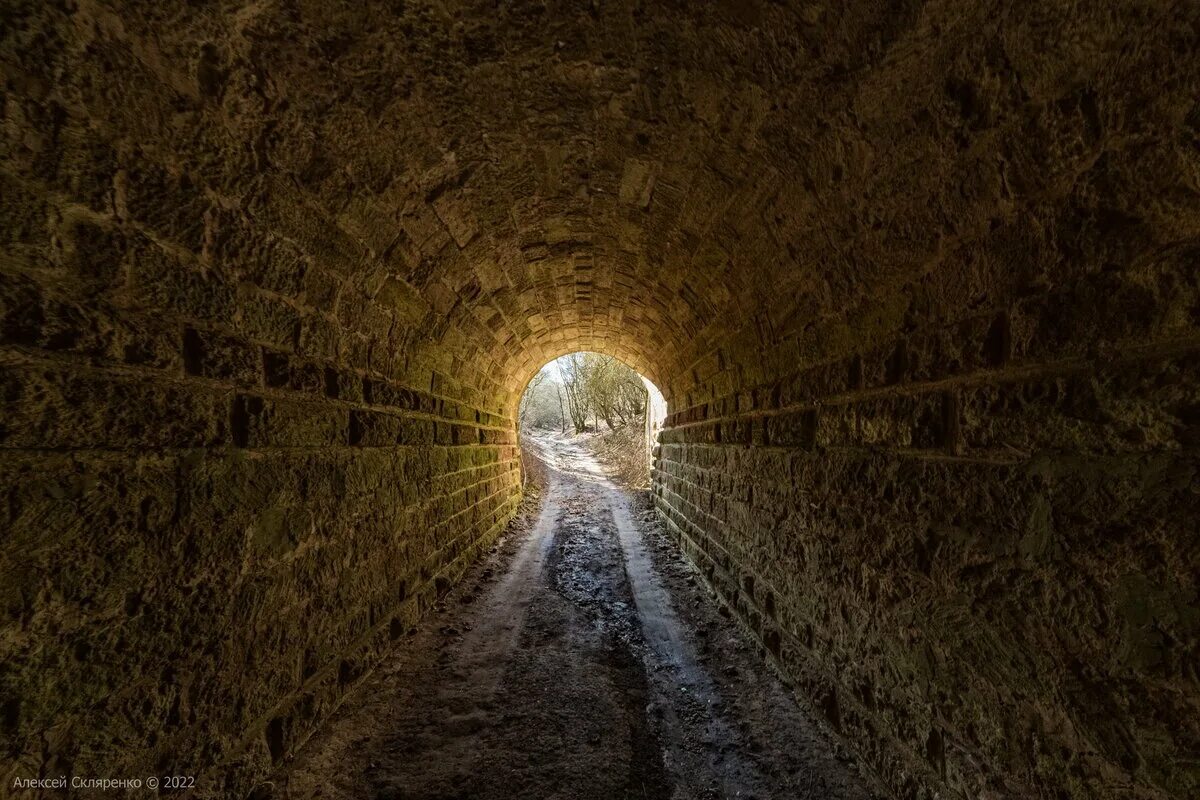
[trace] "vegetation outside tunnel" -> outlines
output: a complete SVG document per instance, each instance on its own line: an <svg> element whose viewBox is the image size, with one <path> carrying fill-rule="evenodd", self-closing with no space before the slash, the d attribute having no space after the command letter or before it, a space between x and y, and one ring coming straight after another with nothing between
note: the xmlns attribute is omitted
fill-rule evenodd
<svg viewBox="0 0 1200 800"><path fill-rule="evenodd" d="M598 427L601 421L611 430L644 420L650 393L640 375L613 357L593 352L580 352L563 356L547 365L534 376L522 397L520 409L520 427L551 427L555 422L565 433L569 423L576 435Z"/></svg>
<svg viewBox="0 0 1200 800"><path fill-rule="evenodd" d="M619 481L632 488L649 487L651 454L655 432L661 424L664 405L655 385L613 356L592 352L578 352L563 356L549 363L532 378L521 398L518 423L522 438L554 432L561 436L579 437Z"/></svg>

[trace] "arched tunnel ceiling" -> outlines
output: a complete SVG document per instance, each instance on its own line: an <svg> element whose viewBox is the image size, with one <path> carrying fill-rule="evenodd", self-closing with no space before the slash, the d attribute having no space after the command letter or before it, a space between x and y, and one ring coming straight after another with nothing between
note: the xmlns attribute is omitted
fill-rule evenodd
<svg viewBox="0 0 1200 800"><path fill-rule="evenodd" d="M553 357L579 348L611 353L651 378L672 405L656 446L651 502L669 534L808 699L899 796L1199 797L1196 650L1200 309L1200 2L1150 1L719 2L346 0L3 0L0 12L0 594L0 736L20 776L193 774L208 796L245 796L276 772L505 530L527 496L514 402L526 379Z"/></svg>
<svg viewBox="0 0 1200 800"><path fill-rule="evenodd" d="M356 3L142 4L140 16L87 5L92 26L82 58L129 80L77 84L61 103L85 107L94 127L124 132L124 145L204 188L204 245L216 268L236 273L236 227L265 227L299 250L306 288L325 277L336 285L338 315L370 332L373 348L471 384L502 408L540 365L565 352L587 348L619 355L683 405L699 371L738 370L748 384L767 361L785 365L835 347L847 320L895 328L914 303L936 304L913 287L956 253L1034 249L1058 216L1062 197L1107 146L1101 135L1123 110L1096 106L1096 96L1139 94L1127 84L1135 73L1146 91L1138 117L1121 117L1126 142L1152 136L1161 110L1150 87L1169 48L1117 47L1130 28L1170 37L1130 9L1086 30L1113 42L1073 43L1083 17L1053 3L995 10L989 3L811 4L794 7L752 0L717 3L564 2ZM1170 160L1130 157L1121 161L1122 205L1133 206L1161 239L1195 232L1196 222L1158 201ZM993 283L1028 278L1001 257L958 282L961 303L987 294ZM140 95L147 71L178 95L174 108ZM176 152L153 152L163 129L173 129ZM105 44L132 41L133 62Z"/></svg>

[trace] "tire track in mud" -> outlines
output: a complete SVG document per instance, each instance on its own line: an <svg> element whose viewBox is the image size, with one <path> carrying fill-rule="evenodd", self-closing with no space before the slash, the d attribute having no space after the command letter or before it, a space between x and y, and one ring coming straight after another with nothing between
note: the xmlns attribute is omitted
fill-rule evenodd
<svg viewBox="0 0 1200 800"><path fill-rule="evenodd" d="M597 520L594 510L586 510L577 502L565 509L555 530L555 540L548 563L548 581L560 597L576 606L599 631L601 639L600 661L608 670L610 683L621 698L629 722L630 757L624 790L627 797L671 797L671 782L664 765L662 742L649 717L651 698L645 667L645 643L641 632L632 590L613 523Z"/></svg>
<svg viewBox="0 0 1200 800"><path fill-rule="evenodd" d="M292 799L461 800L687 800L771 798L869 800L878 794L762 662L734 624L722 616L688 564L671 545L646 504L615 488L579 443L548 437L536 445L552 462L540 510L520 516L502 542L453 589L276 780L273 795Z"/></svg>

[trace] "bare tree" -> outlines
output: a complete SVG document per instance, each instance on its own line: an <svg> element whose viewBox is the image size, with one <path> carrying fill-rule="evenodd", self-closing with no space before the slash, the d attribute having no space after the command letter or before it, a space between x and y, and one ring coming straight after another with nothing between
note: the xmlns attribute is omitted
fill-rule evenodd
<svg viewBox="0 0 1200 800"><path fill-rule="evenodd" d="M521 429L557 426L565 433L569 423L576 433L582 433L591 425L600 426L602 421L609 431L633 424L642 425L648 402L646 389L638 374L611 356L586 352L572 354L558 359L554 366L545 368L532 379L522 397L518 415Z"/></svg>
<svg viewBox="0 0 1200 800"><path fill-rule="evenodd" d="M589 375L591 366L582 353L574 353L559 360L559 369L566 398L569 414L576 433L583 433L587 428L587 420L591 407L591 399L589 389Z"/></svg>
<svg viewBox="0 0 1200 800"><path fill-rule="evenodd" d="M518 428L522 430L527 427L530 408L535 402L541 388L548 378L548 371L543 367L531 380L521 398L518 416Z"/></svg>
<svg viewBox="0 0 1200 800"><path fill-rule="evenodd" d="M563 404L562 387L560 382L556 382L555 387L557 392L560 410L561 428L561 433L566 433L567 428L566 423L567 418Z"/></svg>
<svg viewBox="0 0 1200 800"><path fill-rule="evenodd" d="M594 420L597 426L602 420L611 431L635 420L640 422L646 406L646 393L639 375L612 357L595 353L576 353L564 357L558 362L565 399L565 416L569 415L576 432L580 433L587 429L589 419Z"/></svg>

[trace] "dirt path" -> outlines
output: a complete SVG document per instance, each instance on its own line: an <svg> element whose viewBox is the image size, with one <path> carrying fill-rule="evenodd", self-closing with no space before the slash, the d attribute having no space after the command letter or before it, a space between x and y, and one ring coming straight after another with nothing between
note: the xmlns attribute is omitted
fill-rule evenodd
<svg viewBox="0 0 1200 800"><path fill-rule="evenodd" d="M871 798L879 796L844 754L795 703L787 689L764 666L739 630L720 614L691 569L663 534L644 499L634 499L613 485L581 445L549 436L529 442L549 464L549 482L539 513L504 539L430 615L394 659L380 669L280 776L275 793L286 798L390 798L396 800L686 798Z"/></svg>

